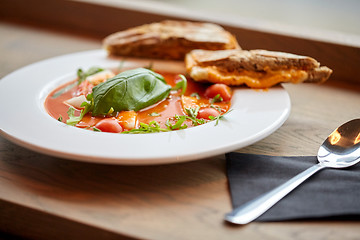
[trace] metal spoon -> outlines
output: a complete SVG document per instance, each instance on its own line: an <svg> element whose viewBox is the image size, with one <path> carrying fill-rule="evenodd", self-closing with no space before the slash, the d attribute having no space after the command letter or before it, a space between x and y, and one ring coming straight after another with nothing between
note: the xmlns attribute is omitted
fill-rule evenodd
<svg viewBox="0 0 360 240"><path fill-rule="evenodd" d="M289 193L299 185L315 173L325 168L345 168L357 164L360 160L360 119L354 119L340 126L332 132L320 147L317 156L319 163L311 167L297 175L283 184L274 189L269 192L264 194L253 200L248 202L225 215L225 220L232 223L239 224L246 224L257 218L264 213Z"/></svg>

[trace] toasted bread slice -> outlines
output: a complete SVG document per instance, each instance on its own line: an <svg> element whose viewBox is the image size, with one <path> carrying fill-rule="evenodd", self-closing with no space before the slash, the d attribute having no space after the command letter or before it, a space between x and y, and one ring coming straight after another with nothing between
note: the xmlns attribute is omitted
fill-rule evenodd
<svg viewBox="0 0 360 240"><path fill-rule="evenodd" d="M194 50L186 55L185 62L187 71L191 78L197 81L205 81L215 83L223 83L229 85L246 85L252 88L267 88L282 82L300 83L303 82L313 82L320 83L326 81L330 76L332 71L329 67L322 66L314 59L309 57L286 53L262 50L252 50L248 51L239 49L233 50L222 50L218 51L198 50Z"/></svg>
<svg viewBox="0 0 360 240"><path fill-rule="evenodd" d="M161 22L144 25L132 28L112 34L106 37L103 42L104 47L106 48L110 55L155 58L165 59L184 60L185 54L194 49L198 49L219 50L240 48L234 36L225 30L220 26L215 24L183 21L177 21L167 20Z"/></svg>

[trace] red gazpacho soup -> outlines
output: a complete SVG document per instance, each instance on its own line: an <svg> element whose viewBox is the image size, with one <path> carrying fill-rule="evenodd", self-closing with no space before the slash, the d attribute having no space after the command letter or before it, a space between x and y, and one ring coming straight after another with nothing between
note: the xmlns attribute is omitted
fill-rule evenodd
<svg viewBox="0 0 360 240"><path fill-rule="evenodd" d="M52 117L63 123L88 130L118 133L145 133L164 132L183 129L203 124L215 120L215 125L229 111L231 102L232 92L231 88L223 84L217 84L209 85L195 82L181 74L161 71L155 71L144 68L139 68L118 72L113 70L94 67L86 71L78 70L78 78L55 89L48 95L45 101L45 108Z"/></svg>

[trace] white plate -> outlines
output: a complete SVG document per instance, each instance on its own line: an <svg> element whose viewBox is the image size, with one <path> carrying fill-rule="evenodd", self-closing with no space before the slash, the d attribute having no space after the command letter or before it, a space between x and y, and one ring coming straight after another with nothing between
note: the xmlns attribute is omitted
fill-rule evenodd
<svg viewBox="0 0 360 240"><path fill-rule="evenodd" d="M268 136L282 125L289 115L291 106L288 94L282 87L276 87L265 91L240 88L235 90L232 102L232 111L217 126L212 122L199 126L183 130L161 133L135 135L106 133L89 131L66 125L49 116L44 108L44 101L49 92L61 84L76 78L76 72L78 68L88 69L93 66L112 68L120 66L120 59L110 59L102 49L60 56L32 64L16 71L3 78L0 82L0 132L3 136L17 144L42 153L63 158L100 163L136 165L174 163L200 159L232 151L252 144ZM169 71L183 71L183 64L178 62L162 61L154 61L154 69L165 69ZM148 60L127 59L124 67L134 67L145 66L149 64Z"/></svg>

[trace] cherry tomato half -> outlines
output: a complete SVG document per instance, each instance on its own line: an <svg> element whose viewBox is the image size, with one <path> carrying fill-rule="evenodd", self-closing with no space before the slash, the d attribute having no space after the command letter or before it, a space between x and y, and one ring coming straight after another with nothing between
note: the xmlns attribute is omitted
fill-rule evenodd
<svg viewBox="0 0 360 240"><path fill-rule="evenodd" d="M214 84L207 88L205 92L205 96L209 98L213 98L217 95L219 94L223 100L224 101L230 101L231 97L232 97L231 88L228 86L224 84Z"/></svg>
<svg viewBox="0 0 360 240"><path fill-rule="evenodd" d="M123 130L119 123L114 119L110 118L106 118L98 122L95 126L95 127L104 132L106 132L119 133L123 131Z"/></svg>
<svg viewBox="0 0 360 240"><path fill-rule="evenodd" d="M197 118L201 118L205 119L210 120L210 116L216 117L220 114L216 109L212 108L208 107L210 108L201 108L198 113Z"/></svg>

